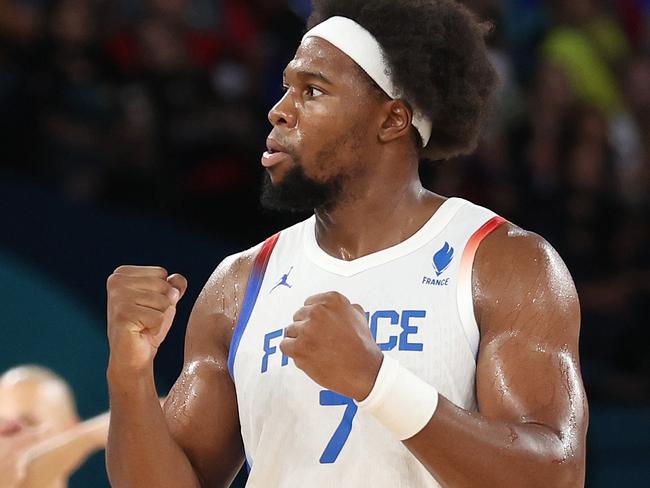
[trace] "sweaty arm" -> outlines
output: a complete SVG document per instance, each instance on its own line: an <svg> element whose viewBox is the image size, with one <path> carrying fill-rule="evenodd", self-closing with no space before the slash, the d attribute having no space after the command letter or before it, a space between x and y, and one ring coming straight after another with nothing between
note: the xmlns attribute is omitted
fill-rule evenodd
<svg viewBox="0 0 650 488"><path fill-rule="evenodd" d="M228 258L219 265L204 287L193 308L186 333L183 369L161 409L154 383L152 366L142 372L138 370L128 375L119 366L109 367L108 377L111 400L111 421L107 451L107 465L113 487L145 486L185 488L196 487L228 487L243 464L244 454L240 431L235 390L227 368L228 350L254 256L257 251L253 249L239 255ZM137 283L144 283L143 278L138 278ZM155 287L148 280L149 288Z"/></svg>
<svg viewBox="0 0 650 488"><path fill-rule="evenodd" d="M578 345L580 318L578 298L569 272L553 248L537 235L525 232L510 224L504 224L485 239L477 251L473 272L473 288L475 312L481 333L476 379L479 412L465 411L440 395L436 412L424 428L405 442L406 447L413 453L442 486L455 488L474 487L584 487L585 463L585 441L588 419L588 409L579 368Z"/></svg>

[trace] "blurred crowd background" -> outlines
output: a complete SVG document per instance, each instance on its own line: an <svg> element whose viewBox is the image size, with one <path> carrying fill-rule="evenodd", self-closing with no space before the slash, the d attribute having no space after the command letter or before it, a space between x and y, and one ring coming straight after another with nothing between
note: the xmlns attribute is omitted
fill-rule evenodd
<svg viewBox="0 0 650 488"><path fill-rule="evenodd" d="M51 367L71 381L84 417L107 409L104 376L106 349L104 337L105 278L119 264L158 264L187 275L191 286L174 329L158 358L160 393L164 395L178 373L182 358L183 327L193 300L214 267L226 254L249 246L304 216L270 214L259 209L260 157L270 127L265 114L281 95L281 72L298 46L311 5L305 0L0 0L0 304L4 311L0 316L0 372L19 363L34 362ZM422 163L424 185L440 194L466 197L545 237L559 250L577 283L582 305L581 363L592 411L589 439L588 486L644 486L650 474L650 356L645 352L650 336L650 150L650 0L468 0L463 3L494 25L487 44L502 81L482 140L475 155L450 161ZM107 486L99 456L72 479L72 486Z"/></svg>

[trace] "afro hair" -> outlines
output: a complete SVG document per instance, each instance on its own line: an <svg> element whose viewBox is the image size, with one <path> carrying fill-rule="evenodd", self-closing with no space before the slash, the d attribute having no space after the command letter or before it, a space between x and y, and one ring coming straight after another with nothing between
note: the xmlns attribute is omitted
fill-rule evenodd
<svg viewBox="0 0 650 488"><path fill-rule="evenodd" d="M379 42L391 67L393 81L400 91L403 98L431 117L433 124L432 136L426 147L421 150L421 158L435 160L446 159L472 152L476 147L489 102L496 84L496 74L488 58L485 40L490 25L480 23L468 9L453 0L313 0L314 10L308 20L308 29L333 16L342 16L352 19L371 33Z"/></svg>

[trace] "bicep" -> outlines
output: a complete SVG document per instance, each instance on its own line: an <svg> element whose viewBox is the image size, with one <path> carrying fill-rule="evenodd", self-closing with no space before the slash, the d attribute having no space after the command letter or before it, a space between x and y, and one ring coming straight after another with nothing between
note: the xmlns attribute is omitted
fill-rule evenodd
<svg viewBox="0 0 650 488"><path fill-rule="evenodd" d="M164 411L172 437L184 451L202 481L209 486L224 486L234 478L243 463L244 457L238 417L237 404L234 386L228 372L225 359L214 357L204 357L187 363L165 402Z"/></svg>
<svg viewBox="0 0 650 488"><path fill-rule="evenodd" d="M243 464L244 458L235 388L227 367L229 343L235 312L227 308L226 303L238 303L233 297L221 296L222 284L226 278L222 276L212 277L200 295L193 309L187 329L183 370L169 393L163 409L168 423L171 435L186 454L205 486L228 486Z"/></svg>
<svg viewBox="0 0 650 488"><path fill-rule="evenodd" d="M480 271L490 279L478 284L489 298L483 301L480 317L482 335L477 366L477 397L481 413L488 417L514 423L535 424L547 427L559 437L566 449L573 451L584 449L584 438L587 420L587 406L578 363L578 340L580 320L579 304L573 282L566 267L552 247L538 237L520 237L520 242L512 239L502 242L500 251L511 264L492 260ZM491 244L498 244L498 236ZM489 289L484 288L489 280Z"/></svg>
<svg viewBox="0 0 650 488"><path fill-rule="evenodd" d="M480 412L488 417L514 423L537 424L548 427L562 439L573 437L580 433L586 413L586 404L576 356L570 347L559 346L553 341L545 341L540 338L513 336L508 335L497 338L483 347L477 367L477 394Z"/></svg>

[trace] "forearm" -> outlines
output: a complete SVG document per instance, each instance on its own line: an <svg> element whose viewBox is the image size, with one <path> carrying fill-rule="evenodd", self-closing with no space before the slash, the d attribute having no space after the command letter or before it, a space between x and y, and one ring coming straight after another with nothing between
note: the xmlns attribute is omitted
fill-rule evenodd
<svg viewBox="0 0 650 488"><path fill-rule="evenodd" d="M479 413L462 410L440 395L437 411L422 431L403 443L413 453L442 486L455 488L476 487L479 480L482 487L552 487L559 488L584 486L584 481L581 466L583 462L582 454L571 449L571 440L561 438L548 427L536 424L512 423L489 419Z"/></svg>
<svg viewBox="0 0 650 488"><path fill-rule="evenodd" d="M113 488L140 486L187 488L200 486L197 476L188 458L171 436L157 396L152 372L140 376L133 374L127 379L122 375L115 374L109 365L108 379L111 404L111 416L107 448L107 468Z"/></svg>

